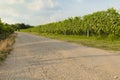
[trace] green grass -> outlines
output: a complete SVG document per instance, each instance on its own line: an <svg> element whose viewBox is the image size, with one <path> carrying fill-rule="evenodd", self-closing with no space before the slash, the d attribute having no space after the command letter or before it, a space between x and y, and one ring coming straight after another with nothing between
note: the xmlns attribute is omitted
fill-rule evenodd
<svg viewBox="0 0 120 80"><path fill-rule="evenodd" d="M32 32L28 32L39 36L44 36L48 38L56 39L69 42L80 44L82 44L86 46L99 48L107 50L120 51L120 39L117 39L113 41L109 40L111 39L96 37L89 37L89 38L85 36L71 35L64 35L52 34L42 33Z"/></svg>

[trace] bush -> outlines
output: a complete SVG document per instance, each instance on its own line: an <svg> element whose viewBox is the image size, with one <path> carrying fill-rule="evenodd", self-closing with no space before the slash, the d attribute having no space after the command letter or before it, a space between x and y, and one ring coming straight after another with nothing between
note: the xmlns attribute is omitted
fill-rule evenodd
<svg viewBox="0 0 120 80"><path fill-rule="evenodd" d="M8 36L14 32L14 29L8 25L6 25L0 21L0 40L7 38Z"/></svg>

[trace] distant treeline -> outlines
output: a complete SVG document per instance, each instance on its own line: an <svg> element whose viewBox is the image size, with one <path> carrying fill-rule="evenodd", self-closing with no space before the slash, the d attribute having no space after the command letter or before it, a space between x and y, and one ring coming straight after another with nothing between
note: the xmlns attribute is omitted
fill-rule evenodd
<svg viewBox="0 0 120 80"><path fill-rule="evenodd" d="M26 29L34 27L32 26L27 24L27 25L23 23L18 23L14 24L9 25L16 31L20 31L20 29Z"/></svg>
<svg viewBox="0 0 120 80"><path fill-rule="evenodd" d="M26 25L23 23L11 24L12 25L5 23L3 23L0 19L0 40L7 38L10 34L15 33L13 32L21 29L25 29L30 28L33 26L27 25Z"/></svg>
<svg viewBox="0 0 120 80"><path fill-rule="evenodd" d="M40 25L35 28L32 28L28 30L30 31L36 31L40 33L51 33L56 34L71 35L85 35L89 37L90 36L98 36L111 37L115 37L119 38L120 36L120 15L118 11L113 8L111 8L104 11L101 11L95 12L91 14L86 15L82 17L79 17L69 18L65 20L53 23L46 24L44 25Z"/></svg>

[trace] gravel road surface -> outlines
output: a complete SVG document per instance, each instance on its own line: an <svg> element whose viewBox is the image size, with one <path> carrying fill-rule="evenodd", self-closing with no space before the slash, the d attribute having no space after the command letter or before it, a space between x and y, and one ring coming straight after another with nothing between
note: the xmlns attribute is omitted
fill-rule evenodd
<svg viewBox="0 0 120 80"><path fill-rule="evenodd" d="M103 50L89 47L84 46L57 40L50 39L29 34L25 33L18 33L18 35L16 39L16 42L14 46L14 49L8 57L6 61L0 66L0 80L120 80L120 54Z"/></svg>

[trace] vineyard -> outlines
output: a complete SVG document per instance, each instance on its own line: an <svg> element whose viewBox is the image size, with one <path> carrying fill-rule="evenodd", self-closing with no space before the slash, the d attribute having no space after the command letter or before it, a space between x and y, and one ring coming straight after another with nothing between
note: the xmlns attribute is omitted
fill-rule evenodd
<svg viewBox="0 0 120 80"><path fill-rule="evenodd" d="M120 36L120 15L118 11L113 8L111 8L104 11L101 11L95 12L91 14L86 15L82 17L79 17L69 18L62 21L51 23L43 25L40 25L35 28L28 29L28 31L36 32L41 33L49 33L56 34L71 35L80 35L89 37L90 36L97 36L106 37L119 38Z"/></svg>

